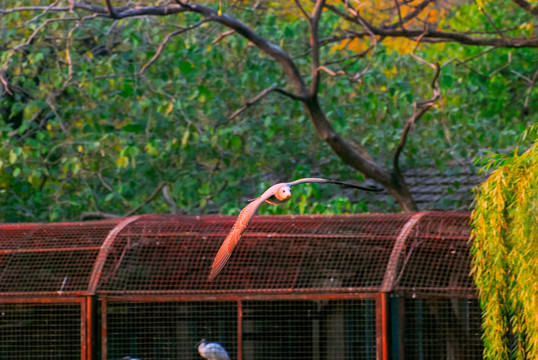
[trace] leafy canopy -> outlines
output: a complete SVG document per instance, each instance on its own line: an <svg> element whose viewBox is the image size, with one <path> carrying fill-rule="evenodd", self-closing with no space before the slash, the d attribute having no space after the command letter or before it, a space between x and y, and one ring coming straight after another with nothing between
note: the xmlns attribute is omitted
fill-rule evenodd
<svg viewBox="0 0 538 360"><path fill-rule="evenodd" d="M279 66L236 34L221 37L223 28L207 22L170 39L160 57L140 75L140 69L152 59L163 40L171 32L198 24L200 17L189 13L163 17L145 17L115 21L75 11L62 13L11 12L1 15L1 68L12 86L12 95L4 93L0 101L0 221L76 220L86 210L124 215L134 211L169 212L172 208L161 194L151 195L166 183L171 198L183 212L200 214L210 212L236 214L248 198L258 195L273 181L315 175L362 181L362 177L341 162L318 136L298 103L274 93L232 120L227 118L263 88L285 84ZM463 46L457 43L423 44L415 52L430 62L446 63L440 75L443 103L425 115L408 140L403 158L406 167L435 166L442 170L461 158L472 158L485 150L510 148L519 132L536 119L536 102L532 102L528 117L521 114L522 99L530 87L521 77L532 78L534 49L514 50ZM351 73L360 73L371 61L371 66L359 82L346 77L324 75L320 90L322 104L334 128L350 143L364 146L381 164L389 164L401 135L403 123L411 114L413 102L429 97L432 72L407 53L415 44L399 37L380 42L374 55L347 59L371 45L369 36L348 41L336 38L352 26L335 12L324 12L320 25L321 55L326 62L337 61ZM308 40L308 27L293 1L279 2L261 12L247 10L256 4L244 3L245 11L236 10L233 14L290 53L304 73L310 65L304 54ZM390 199L380 204L352 201L345 193L333 199L333 189L315 186L298 189L297 200L282 208L262 208L262 212L338 213L398 209ZM467 31L469 24L479 24L486 31L494 30L477 6L470 4L427 9L426 16L434 16L440 27ZM484 4L496 22L516 26L512 35L532 36L528 15L505 1ZM381 12L380 7L393 2L364 2L365 17L381 21L397 17L395 10ZM1 8L51 4L36 0L0 1ZM403 17L418 2L401 6ZM409 29L423 26L420 18L407 25ZM470 59L488 51L462 65L453 59ZM222 1L222 11L228 11L229 4Z"/></svg>

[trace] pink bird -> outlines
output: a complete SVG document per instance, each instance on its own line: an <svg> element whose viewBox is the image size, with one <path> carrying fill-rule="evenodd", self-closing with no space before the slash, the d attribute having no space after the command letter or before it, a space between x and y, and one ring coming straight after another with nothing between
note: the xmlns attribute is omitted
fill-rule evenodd
<svg viewBox="0 0 538 360"><path fill-rule="evenodd" d="M211 282L223 269L241 238L252 217L260 205L265 201L273 205L279 205L288 201L291 197L291 186L306 183L328 183L335 184L346 187L356 188L365 191L369 191L378 192L384 190L379 188L373 188L356 185L343 182L318 178L303 178L292 182L275 184L269 188L259 197L252 200L247 206L243 208L235 222L230 232L227 236L220 248L214 260L209 278Z"/></svg>

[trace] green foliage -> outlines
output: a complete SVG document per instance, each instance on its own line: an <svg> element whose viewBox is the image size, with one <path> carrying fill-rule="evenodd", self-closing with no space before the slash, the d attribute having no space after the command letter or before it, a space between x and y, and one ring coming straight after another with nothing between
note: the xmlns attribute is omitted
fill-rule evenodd
<svg viewBox="0 0 538 360"><path fill-rule="evenodd" d="M478 192L472 218L472 234L473 274L480 293L481 304L484 311L483 319L485 359L538 359L538 319L535 312L538 307L538 276L536 259L538 255L538 237L536 230L538 223L537 211L538 203L538 141L524 153L502 158L496 157L490 160L499 166L481 186ZM532 130L532 140L536 140L537 130L535 126ZM511 336L518 340L516 346L510 343Z"/></svg>
<svg viewBox="0 0 538 360"><path fill-rule="evenodd" d="M169 186L171 197L183 212L198 214L212 212L236 214L249 198L257 196L269 185L267 178L283 180L312 175L362 181L362 177L344 165L316 133L299 104L274 92L233 120L227 118L256 94L274 84L289 90L280 67L236 34L212 43L224 29L209 23L169 40L159 58L141 76L138 71L151 59L167 34L201 20L194 14L129 19L116 21L101 18L72 22L73 13L47 13L35 19L35 13L19 12L2 15L1 65L15 90L14 95L0 98L0 222L76 220L84 210L123 214L142 204L141 212L170 212L170 206L160 194L147 204L147 199L163 181ZM443 68L441 82L445 103L422 118L411 135L403 154L404 167L435 166L442 168L456 159L477 157L487 149L510 149L521 130L537 120L537 102L532 102L528 117L521 114L522 100L529 86L510 70L495 71L507 63L510 51L497 49L469 63L473 71L453 61ZM430 98L433 72L408 55L390 51L382 42L369 69L360 82L323 75L320 101L334 127L351 143L361 143L381 163L390 164L404 123L412 111L412 101ZM308 39L308 26L302 18L271 10L264 13L241 11L233 14L292 55L303 73L309 72L309 59L303 55ZM262 207L261 213L350 213L374 209L392 211L399 209L390 201L372 206L353 202L332 187L305 186L295 189L294 201L280 208ZM485 50L458 45L423 44L417 53L428 60L445 63L455 58L464 60ZM455 9L446 25L463 30L469 20L489 26L474 5ZM533 50L521 49L510 53L510 67L525 77L533 77ZM322 15L321 39L338 33L341 19L328 11ZM353 54L352 50L331 53L329 44L321 48L323 61L334 61ZM527 22L525 13L503 19L504 7L485 4L502 21ZM349 72L361 73L370 60L365 58L343 60ZM43 24L31 43L15 51L8 50L20 45ZM36 5L39 1L9 1L9 7ZM58 17L63 21L44 22Z"/></svg>

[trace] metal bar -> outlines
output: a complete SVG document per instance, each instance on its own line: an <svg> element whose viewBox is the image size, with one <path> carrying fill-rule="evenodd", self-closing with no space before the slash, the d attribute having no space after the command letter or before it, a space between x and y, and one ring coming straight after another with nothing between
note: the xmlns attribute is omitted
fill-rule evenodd
<svg viewBox="0 0 538 360"><path fill-rule="evenodd" d="M397 238L388 262L385 274L381 288L381 292L390 292L393 290L396 271L399 260L400 255L403 250L407 238L415 226L423 216L428 213L417 213L411 217L407 223L403 226Z"/></svg>
<svg viewBox="0 0 538 360"><path fill-rule="evenodd" d="M80 303L84 301L84 298L77 297L24 297L10 298L0 297L0 303ZM55 296L58 294L54 293Z"/></svg>
<svg viewBox="0 0 538 360"><path fill-rule="evenodd" d="M88 296L86 299L86 333L87 355L87 360L93 360L97 354L94 354L95 341L94 337L96 333L96 325L97 325L95 313L95 301L93 297Z"/></svg>
<svg viewBox="0 0 538 360"><path fill-rule="evenodd" d="M101 306L101 360L107 360L107 299L100 298Z"/></svg>
<svg viewBox="0 0 538 360"><path fill-rule="evenodd" d="M118 233L122 231L125 227L141 218L143 215L138 216L130 217L123 220L110 231L107 237L102 244L100 250L99 254L97 256L92 273L90 277L88 288L88 295L95 295L97 287L103 268L112 245Z"/></svg>
<svg viewBox="0 0 538 360"><path fill-rule="evenodd" d="M242 340L243 336L242 335L243 331L242 327L243 313L242 301L241 300L237 300L237 360L242 360Z"/></svg>
<svg viewBox="0 0 538 360"><path fill-rule="evenodd" d="M366 233L362 234L314 234L288 233L266 232L245 232L242 236L242 238L247 238L251 237L256 238L264 238L268 237L273 238L307 238L305 239L313 238L326 239L324 238L339 239L354 239L363 240L367 239L374 240L389 240L391 241L395 239L395 235L369 234ZM224 237L229 233L225 231L217 233L209 233L188 231L190 232L159 233L151 234L151 237L172 237L176 238L181 237L191 237L195 236L206 237ZM141 234L131 233L125 233L117 235L118 238L130 236L134 235L138 236ZM467 240L469 236L462 236L461 239ZM432 238L437 238L436 236L432 236Z"/></svg>
<svg viewBox="0 0 538 360"><path fill-rule="evenodd" d="M99 250L101 247L78 247L62 248L58 247L58 248L37 248L15 249L10 249L0 250L0 255L10 254L17 253L36 253L57 252L62 252L85 251L92 251Z"/></svg>
<svg viewBox="0 0 538 360"><path fill-rule="evenodd" d="M144 295L106 296L107 302L155 302L178 301L245 301L254 300L273 301L284 300L331 300L364 299L377 299L378 293L351 293L349 294L273 294L245 295L228 295L226 294L218 295Z"/></svg>
<svg viewBox="0 0 538 360"><path fill-rule="evenodd" d="M467 292L463 293L447 292L440 292L436 293L431 291L427 293L418 293L411 291L398 291L397 294L403 298L404 297L416 299L440 299L438 298L447 299L467 299L469 300L478 299L478 292L472 293L472 294Z"/></svg>
<svg viewBox="0 0 538 360"><path fill-rule="evenodd" d="M390 336L389 332L390 328L390 322L389 303L388 305L389 297L389 293L381 293L379 299L381 307L381 326L382 340L381 344L382 350L382 360L389 360L389 344Z"/></svg>
<svg viewBox="0 0 538 360"><path fill-rule="evenodd" d="M368 293L378 293L380 288L376 285L371 287L343 288L322 288L318 287L314 288L299 289L295 288L275 288L245 289L222 289L184 290L177 291L173 290L128 290L112 291L100 290L99 295L110 297L118 296L122 294L126 296L133 295L150 296L154 295L159 296L196 296L204 298L211 297L219 297L228 295L232 295L236 297L255 296L267 296L282 295L301 296L309 294L343 295L347 294Z"/></svg>
<svg viewBox="0 0 538 360"><path fill-rule="evenodd" d="M376 304L376 360L384 360L383 343L383 320L382 299L382 293L376 295L376 300L375 298Z"/></svg>
<svg viewBox="0 0 538 360"><path fill-rule="evenodd" d="M80 304L81 308L81 318L80 329L81 337L80 335L81 347L81 360L88 360L87 354L88 350L88 344L87 340L88 334L88 326L87 319L88 314L87 303L86 301L82 301Z"/></svg>
<svg viewBox="0 0 538 360"><path fill-rule="evenodd" d="M52 298L60 296L64 298L65 295L69 295L72 298L76 296L86 296L88 292L84 291L34 291L36 292L30 291L23 292L7 292L1 293L1 298L8 297L23 297L27 298L30 297L37 298L39 295L42 298Z"/></svg>

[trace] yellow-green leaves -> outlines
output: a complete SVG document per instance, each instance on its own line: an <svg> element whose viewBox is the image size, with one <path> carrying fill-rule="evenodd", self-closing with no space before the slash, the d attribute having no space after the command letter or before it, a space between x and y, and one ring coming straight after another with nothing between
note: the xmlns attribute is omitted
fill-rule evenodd
<svg viewBox="0 0 538 360"><path fill-rule="evenodd" d="M472 217L472 232L473 274L480 294L483 311L484 353L486 359L538 359L538 318L535 313L538 306L538 235L536 231L538 224L538 141L527 152L504 159L503 164L491 174L487 181L479 188ZM518 341L515 345L509 341L512 336Z"/></svg>

